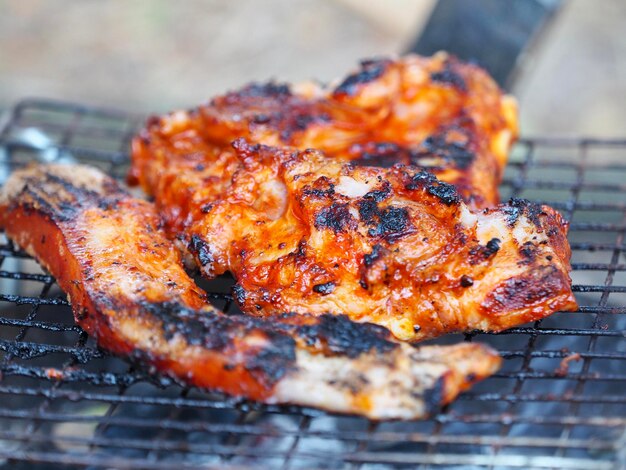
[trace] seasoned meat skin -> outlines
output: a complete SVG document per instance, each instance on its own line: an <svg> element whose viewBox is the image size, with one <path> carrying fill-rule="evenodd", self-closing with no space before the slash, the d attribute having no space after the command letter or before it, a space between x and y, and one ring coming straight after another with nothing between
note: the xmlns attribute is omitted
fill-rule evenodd
<svg viewBox="0 0 626 470"><path fill-rule="evenodd" d="M427 169L443 181L454 184L468 204L475 208L491 207L499 203L498 188L511 145L518 135L516 100L502 92L486 72L475 65L464 63L443 53L430 57L408 56L398 60L380 59L363 61L359 69L338 84L324 87L308 83L291 86L273 83L251 85L215 98L209 103L189 112L179 112L161 120L154 118L142 135L152 153L209 152L230 147L231 142L242 137L251 142L281 147L288 146L300 149L315 148L341 161L353 161L359 165L391 166L395 163L411 164ZM146 179L143 162L135 158L132 174L150 193L155 189Z"/></svg>
<svg viewBox="0 0 626 470"><path fill-rule="evenodd" d="M398 339L416 341L455 331L498 331L539 319L559 310L576 309L569 273L570 248L566 239L567 224L555 210L520 199L475 213L464 202L454 187L412 166L397 165L390 168L366 167L343 163L312 149L300 152L249 144L241 139L234 142L234 152L222 153L212 165L213 154L202 152L182 153L194 138L192 134L174 132L177 123L163 123L172 133L169 140L181 153L152 153L150 145L140 138L135 141L133 157L145 163L145 179L172 232L208 279L230 270L237 280L236 297L244 312L267 317L282 312L347 314L353 320L385 325Z"/></svg>
<svg viewBox="0 0 626 470"><path fill-rule="evenodd" d="M501 363L499 357L488 347L467 343L454 346L416 348L395 342L386 330L376 325L353 323L344 316L283 314L269 319L224 315L208 304L205 293L198 288L183 270L179 253L161 230L161 222L152 204L132 197L98 170L83 166L39 165L16 171L0 192L0 225L11 239L39 261L55 278L70 300L77 323L96 339L99 345L117 354L138 360L191 385L214 389L268 403L287 403L324 408L335 412L354 413L375 419L420 418L432 412L475 382L495 372Z"/></svg>

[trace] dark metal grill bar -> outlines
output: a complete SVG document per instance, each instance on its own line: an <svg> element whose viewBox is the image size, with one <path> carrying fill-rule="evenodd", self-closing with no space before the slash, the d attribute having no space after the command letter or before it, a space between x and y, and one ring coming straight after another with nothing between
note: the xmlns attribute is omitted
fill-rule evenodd
<svg viewBox="0 0 626 470"><path fill-rule="evenodd" d="M554 468L578 470L615 470L612 463L589 459L582 459L526 456L521 455L509 456L492 456L457 454L438 454L433 456L414 454L401 458L396 454L362 452L357 454L343 453L340 461L385 464L403 466L409 465L426 464L448 467L452 465L465 467L469 465L480 466L498 465L509 468L532 468L543 469ZM112 468L172 469L172 462L149 462L144 459L137 459L118 457L83 456L79 455L48 453L50 452L17 451L9 453L0 450L0 457L10 456L15 460L22 460L31 462L54 463L67 465ZM206 469L216 468L223 469L250 469L248 465L209 465L200 467ZM176 468L187 469L198 469L198 464L181 463L174 464ZM319 458L318 453L300 453L299 457L314 460ZM252 458L260 455L252 453ZM324 459L328 465L330 459Z"/></svg>
<svg viewBox="0 0 626 470"><path fill-rule="evenodd" d="M303 432L298 429L262 428L254 424L236 423L209 423L202 421L181 421L169 418L159 419L143 418L139 419L114 416L109 419L109 424L114 425L133 427L155 427L172 430L187 431L227 432L245 434L298 436ZM620 427L626 425L626 418L614 417L582 417L568 416L556 417L513 415L465 415L461 417L453 415L441 415L434 419L443 424L460 420L466 423L499 423L503 421L510 421L539 424L558 424L585 425L603 427ZM411 440L414 436L422 434L414 432L389 431L373 433L372 426L377 423L371 422L366 431L317 431L309 430L305 433L310 436L328 439L334 439L341 436L347 440L363 441L370 442L379 440L384 441ZM34 419L53 422L100 422L101 416L97 415L90 415L2 409L0 413L0 417L14 419ZM431 433L429 439L435 439Z"/></svg>
<svg viewBox="0 0 626 470"><path fill-rule="evenodd" d="M57 440L89 446L108 447L115 447L127 449L132 448L153 452L178 450L202 454L211 454L244 455L257 456L262 453L268 456L279 456L283 455L282 451L264 450L260 452L256 450L239 446L207 445L196 445L163 439L155 441L119 439L98 437L88 438L73 436L61 436L53 438L47 436L33 435L29 433L8 433L0 430L0 439L5 439L19 441L38 441L46 443ZM576 448L584 447L595 450L616 450L615 444L593 439L576 439L564 440L560 438L506 437L473 438L469 436L444 436L437 438L425 434L421 435L410 435L411 442L446 444L447 443L477 445L500 446L504 444L508 446L529 448L533 447ZM393 442L398 436L387 436L387 441ZM337 459L337 455L329 452L328 457L332 459ZM370 443L371 439L363 438Z"/></svg>
<svg viewBox="0 0 626 470"><path fill-rule="evenodd" d="M598 305L601 307L606 307L611 292L615 292L611 289L615 278L615 271L612 267L618 263L621 252L618 250L614 250L610 262L605 281L605 290L602 291L602 295ZM590 357L583 358L582 374L576 378L577 382L574 393L582 393L585 385L588 379L587 375L589 371L592 360ZM570 438L572 431L572 425L564 426L560 439L566 440ZM590 336L586 350L589 352L593 351L597 343L597 336ZM600 327L600 320L604 312L596 312L594 316L592 328L596 329ZM569 414L578 414L581 404L572 402L569 406ZM622 229L616 238L616 246L622 245L625 237L624 229ZM559 449L556 455L560 456L564 453ZM623 215L623 222L626 222L626 211Z"/></svg>
<svg viewBox="0 0 626 470"><path fill-rule="evenodd" d="M402 466L485 468L613 468L618 464L626 422L625 371L626 303L626 139L556 139L536 138L522 140L509 165L502 188L504 197L530 197L561 210L570 221L574 289L581 305L578 312L557 314L534 326L525 325L497 335L469 334L465 339L492 343L506 359L503 370L427 421L411 423L376 423L296 407L268 406L178 387L169 379L151 377L88 344L80 328L73 326L69 307L51 276L32 269L28 255L8 242L0 242L0 467L3 459L80 467L169 468L232 468L256 466L278 468ZM99 166L117 177L125 176L128 143L142 118L113 111L31 99L15 106L0 133L0 180L10 170L40 158L84 161ZM219 292L210 293L212 300L231 306L232 296ZM33 133L50 139L46 145L28 139Z"/></svg>

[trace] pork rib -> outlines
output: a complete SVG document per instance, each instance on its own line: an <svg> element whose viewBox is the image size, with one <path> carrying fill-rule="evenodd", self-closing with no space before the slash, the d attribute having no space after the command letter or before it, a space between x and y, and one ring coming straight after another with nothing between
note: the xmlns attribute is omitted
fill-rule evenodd
<svg viewBox="0 0 626 470"><path fill-rule="evenodd" d="M236 297L245 313L264 316L285 312L346 314L353 320L377 323L389 328L398 339L417 341L450 332L479 330L496 332L545 317L558 310L576 309L569 273L570 248L566 238L567 224L553 208L517 199L490 209L474 211L463 201L455 187L415 167L398 165L386 169L345 164L315 150L297 151L250 144L241 139L234 142L234 150L212 162L210 153L151 154L142 141L136 141L135 156L142 161L152 158L153 167L146 167L146 177L156 181L153 191L158 206L163 208L172 236L177 237L208 279L229 270L237 280ZM172 145L182 149L194 139L188 135L172 139Z"/></svg>
<svg viewBox="0 0 626 470"><path fill-rule="evenodd" d="M310 83L292 85L272 83L251 85L212 99L209 103L187 112L182 111L151 120L141 136L152 154L163 153L171 160L182 154L230 149L231 142L243 137L250 142L280 147L315 148L336 159L372 166L391 166L396 163L410 164L433 173L441 180L455 185L466 202L473 208L491 207L499 202L498 188L511 145L517 137L517 104L511 96L504 95L488 74L476 65L464 63L444 53L431 57L407 56L397 60L381 59L363 61L359 69L337 84L324 87ZM134 154L132 175L150 194L155 191L153 178L159 174L150 161L143 161L140 154Z"/></svg>
<svg viewBox="0 0 626 470"><path fill-rule="evenodd" d="M343 316L282 315L268 319L224 315L208 304L205 293L199 289L183 270L179 253L161 231L161 222L152 204L132 197L114 181L96 169L84 166L38 165L14 172L0 193L0 225L9 237L36 259L53 275L70 300L77 323L96 339L99 345L119 355L133 357L189 384L269 403L288 403L317 407L336 412L355 413L375 419L424 417L475 382L492 374L499 366L500 358L489 347L467 343L454 346L415 348L393 341L386 330L376 325L353 323Z"/></svg>

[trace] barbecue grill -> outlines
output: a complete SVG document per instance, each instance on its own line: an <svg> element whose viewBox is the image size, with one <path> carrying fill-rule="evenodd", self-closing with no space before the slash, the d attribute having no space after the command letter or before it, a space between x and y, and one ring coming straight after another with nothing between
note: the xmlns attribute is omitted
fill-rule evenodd
<svg viewBox="0 0 626 470"><path fill-rule="evenodd" d="M624 465L626 441L626 259L626 140L530 138L521 140L513 152L501 190L503 198L525 197L553 205L570 221L574 289L581 307L577 312L557 313L546 319L498 334L450 335L433 342L481 341L497 348L505 359L502 370L426 421L376 423L309 409L260 405L186 387L101 351L73 321L70 307L52 277L0 234L0 468L197 468L388 468L392 467L614 469ZM0 131L0 183L13 169L32 161L78 161L98 166L121 179L127 170L129 141L144 117L103 109L44 100L26 100L13 107ZM229 290L230 280L225 277L209 283L199 280L220 308L237 315Z"/></svg>

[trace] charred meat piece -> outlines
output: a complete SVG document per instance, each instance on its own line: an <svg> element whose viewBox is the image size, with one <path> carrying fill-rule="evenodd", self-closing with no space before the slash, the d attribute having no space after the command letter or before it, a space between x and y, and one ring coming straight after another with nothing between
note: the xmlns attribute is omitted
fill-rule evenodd
<svg viewBox="0 0 626 470"><path fill-rule="evenodd" d="M237 280L237 299L245 313L266 316L283 312L347 314L352 320L377 323L386 327L399 339L416 341L455 331L499 331L544 317L556 311L576 309L569 276L570 247L566 239L567 224L554 209L518 199L483 211L472 211L452 185L414 167L398 165L386 169L342 163L314 150L300 152L250 144L238 139L231 154L219 166L233 171L214 185L210 162L197 171L188 168L202 157L196 154L163 161L164 154L153 155L153 169L145 175L155 183L152 187L156 202L164 211L177 217L167 217L171 229L208 279L230 270ZM152 158L149 149L137 144L134 156L145 161Z"/></svg>
<svg viewBox="0 0 626 470"><path fill-rule="evenodd" d="M0 223L9 237L36 259L53 275L70 300L77 323L96 339L99 345L117 354L138 360L191 385L213 389L267 403L289 403L322 408L336 412L354 413L376 419L397 418L420 418L432 412L475 382L493 373L499 366L500 358L488 347L468 343L455 346L415 348L393 341L386 330L376 325L353 323L343 316L316 316L285 314L269 319L224 315L209 305L204 294L183 271L179 253L161 231L159 218L152 204L132 197L98 170L83 166L40 165L16 171L2 189L0 196Z"/></svg>
<svg viewBox="0 0 626 470"><path fill-rule="evenodd" d="M209 103L189 112L179 112L151 120L140 138L151 155L161 154L168 159L205 153L212 156L209 165L215 168L212 184L218 182L225 160L218 150L229 149L232 141L242 137L251 142L281 147L287 146L299 149L315 148L340 161L352 161L357 165L389 167L396 163L410 164L434 173L441 180L455 185L466 202L473 208L491 207L499 202L498 187L511 145L517 136L517 108L514 98L503 94L486 72L474 65L461 62L442 52L430 58L408 56L397 60L381 59L362 61L360 69L337 84L323 87L308 82L292 86L273 83L251 85L215 98ZM132 178L140 181L147 191L156 192L151 177L155 168L135 154Z"/></svg>

